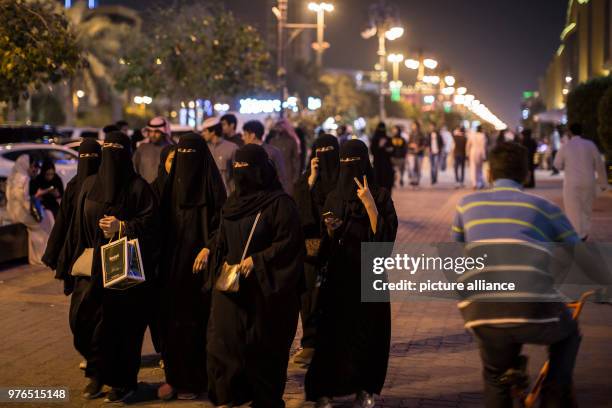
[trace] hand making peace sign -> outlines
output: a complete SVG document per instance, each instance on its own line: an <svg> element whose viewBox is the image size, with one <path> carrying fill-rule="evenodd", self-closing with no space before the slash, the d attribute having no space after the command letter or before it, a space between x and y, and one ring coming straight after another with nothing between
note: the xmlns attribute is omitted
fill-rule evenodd
<svg viewBox="0 0 612 408"><path fill-rule="evenodd" d="M367 180L367 176L363 175L363 184L361 184L357 177L354 177L354 180L358 187L357 192L357 197L361 200L363 204L366 209L371 208L376 208L375 202L371 193L369 189Z"/></svg>

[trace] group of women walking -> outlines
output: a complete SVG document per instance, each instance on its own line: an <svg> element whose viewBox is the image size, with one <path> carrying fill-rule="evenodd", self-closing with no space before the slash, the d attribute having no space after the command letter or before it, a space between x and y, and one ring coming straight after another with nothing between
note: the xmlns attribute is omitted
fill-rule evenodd
<svg viewBox="0 0 612 408"><path fill-rule="evenodd" d="M106 402L124 401L136 391L143 336L148 325L163 358L166 381L158 390L159 399L195 399L204 391L216 406L284 407L283 396L290 350L301 311L306 342L315 351L305 379L306 397L321 407L331 407L332 397L356 394L355 406L373 407L373 394L380 394L386 374L390 337L390 304L360 302L360 254L362 242L395 241L397 219L390 193L376 184L366 145L356 139L345 142L340 150L336 137L325 134L314 141L308 169L297 182L293 198L284 191L274 166L263 147L251 143L236 150L232 176L235 190L227 197L222 179L205 141L198 134L188 134L162 151L158 178L150 185L133 170L130 139L120 132L108 134L102 146L84 141L80 148L78 175L68 185L44 260L65 283L65 293L71 294L70 321L75 347L86 358L86 375L90 380L82 395L87 398L101 397L104 385L110 386ZM147 281L122 291L103 287L101 247L120 234L139 241ZM74 266L88 251L92 253L91 274L75 274Z"/></svg>

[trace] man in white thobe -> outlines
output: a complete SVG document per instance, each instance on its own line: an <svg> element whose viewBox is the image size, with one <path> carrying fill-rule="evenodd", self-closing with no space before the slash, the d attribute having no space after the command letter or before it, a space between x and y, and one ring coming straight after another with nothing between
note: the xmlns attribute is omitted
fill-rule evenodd
<svg viewBox="0 0 612 408"><path fill-rule="evenodd" d="M571 124L570 129L570 140L561 147L556 156L554 162L555 169L564 170L564 177L563 194L565 211L570 221L581 238L585 241L590 231L593 201L597 193L597 184L603 192L608 187L605 166L601 154L593 142L581 137L582 127L578 124Z"/></svg>
<svg viewBox="0 0 612 408"><path fill-rule="evenodd" d="M467 156L469 161L470 175L471 182L474 189L480 189L485 187L483 169L484 162L486 158L487 146L487 137L483 131L482 126L478 126L477 132L469 134L466 149Z"/></svg>

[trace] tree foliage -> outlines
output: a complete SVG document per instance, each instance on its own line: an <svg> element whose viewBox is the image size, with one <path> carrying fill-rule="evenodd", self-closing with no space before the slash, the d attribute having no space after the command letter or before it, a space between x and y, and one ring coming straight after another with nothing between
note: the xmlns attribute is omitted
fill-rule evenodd
<svg viewBox="0 0 612 408"><path fill-rule="evenodd" d="M599 105L598 113L599 121L599 125L598 132L601 144L604 149L606 156L609 160L612 160L612 87L609 87L601 99Z"/></svg>
<svg viewBox="0 0 612 408"><path fill-rule="evenodd" d="M130 38L132 31L139 31L140 19L136 11L120 6L103 6L92 9L88 8L86 2L81 1L65 11L67 19L81 51L85 63L83 69L79 71L77 79L78 87L84 90L90 103L94 106L98 104L100 91L108 89L114 86L114 76L119 65L119 57L125 44Z"/></svg>
<svg viewBox="0 0 612 408"><path fill-rule="evenodd" d="M53 2L42 0L0 0L0 70L0 101L12 103L15 108L21 99L29 98L31 91L49 83L55 83L64 78L74 75L81 65L80 50L64 16L56 11Z"/></svg>
<svg viewBox="0 0 612 408"><path fill-rule="evenodd" d="M339 116L343 118L347 121L352 121L361 116L367 116L373 112L372 105L373 99L366 93L358 90L355 83L352 78L347 75L327 74L321 75L321 83L327 88L322 101L322 107L319 112L321 119Z"/></svg>
<svg viewBox="0 0 612 408"><path fill-rule="evenodd" d="M176 8L163 9L155 12L150 30L131 42L123 58L123 69L119 77L117 86L121 89L137 89L145 94L153 96L161 95L180 98L234 96L240 93L268 88L266 77L269 65L270 57L258 32L252 26L241 23L230 12L200 4L195 4Z"/></svg>
<svg viewBox="0 0 612 408"><path fill-rule="evenodd" d="M580 123L583 128L583 136L593 140L596 144L600 144L598 135L599 121L598 113L600 100L612 85L612 77L598 77L590 80L576 87L568 96L567 107L568 123Z"/></svg>

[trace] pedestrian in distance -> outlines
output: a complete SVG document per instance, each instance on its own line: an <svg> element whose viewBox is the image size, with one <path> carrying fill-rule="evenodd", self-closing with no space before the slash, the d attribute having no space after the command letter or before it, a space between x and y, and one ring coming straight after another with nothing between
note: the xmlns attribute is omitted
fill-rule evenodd
<svg viewBox="0 0 612 408"><path fill-rule="evenodd" d="M283 154L279 149L271 144L263 142L263 139L265 131L264 125L255 119L244 124L243 129L242 138L245 144L253 144L260 145L266 152L274 165L284 190L287 191L287 173Z"/></svg>
<svg viewBox="0 0 612 408"><path fill-rule="evenodd" d="M466 152L467 139L465 127L460 128L455 130L453 137L453 154L454 170L456 185L457 188L461 188L465 186L465 174Z"/></svg>
<svg viewBox="0 0 612 408"><path fill-rule="evenodd" d="M392 132L391 143L393 147L393 152L391 160L396 174L399 181L399 184L402 188L404 185L404 175L406 167L406 158L408 151L408 143L403 134L402 127L398 125L394 125Z"/></svg>
<svg viewBox="0 0 612 408"><path fill-rule="evenodd" d="M220 118L219 122L221 125L223 137L224 139L237 145L237 147L242 147L244 144L241 134L237 132L238 121L236 115L229 113L224 115Z"/></svg>
<svg viewBox="0 0 612 408"><path fill-rule="evenodd" d="M594 143L582 136L582 125L575 123L569 126L569 141L562 146L555 157L554 164L555 168L564 171L563 194L563 199L565 210L580 237L584 240L588 238L591 227L591 219L593 208L593 201L597 194L597 190L605 191L608 187L605 165L599 151Z"/></svg>
<svg viewBox="0 0 612 408"><path fill-rule="evenodd" d="M466 151L469 162L470 174L470 180L474 190L485 188L485 184L483 168L487 155L487 137L483 130L482 126L479 125L476 130L468 135L468 139L466 147Z"/></svg>
<svg viewBox="0 0 612 408"><path fill-rule="evenodd" d="M385 188L389 191L392 190L394 183L394 171L391 159L394 149L390 139L387 134L386 126L384 122L380 122L377 126L371 141L370 148L373 158L373 163L375 180L372 180L378 185Z"/></svg>
<svg viewBox="0 0 612 408"><path fill-rule="evenodd" d="M232 167L235 152L238 148L238 144L226 140L223 136L222 125L218 122L216 118L208 118L203 122L201 135L205 140L223 180L226 191L229 192L233 190L233 184L231 180L232 176Z"/></svg>
<svg viewBox="0 0 612 408"><path fill-rule="evenodd" d="M155 117L149 121L143 130L143 134L149 143L141 143L135 152L133 159L136 172L144 178L148 183L152 183L157 178L160 157L160 153L165 146L172 144L170 137L171 137L170 125L167 119L163 117Z"/></svg>
<svg viewBox="0 0 612 408"><path fill-rule="evenodd" d="M429 155L429 159L431 180L431 184L434 185L437 183L438 175L438 171L440 167L440 161L443 155L442 151L443 152L445 148L443 139L440 133L436 129L435 125L432 121L428 126L428 131L426 137L426 144Z"/></svg>

